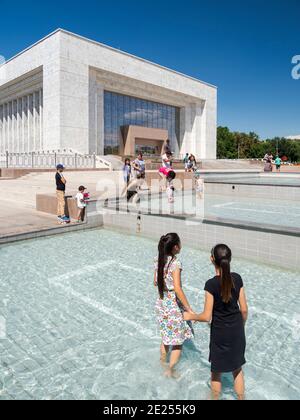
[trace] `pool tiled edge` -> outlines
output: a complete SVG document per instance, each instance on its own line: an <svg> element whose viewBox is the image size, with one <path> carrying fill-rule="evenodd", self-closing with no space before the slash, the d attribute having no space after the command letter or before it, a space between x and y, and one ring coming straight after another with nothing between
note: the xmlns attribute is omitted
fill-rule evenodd
<svg viewBox="0 0 300 420"><path fill-rule="evenodd" d="M103 220L102 215L93 215L89 217L87 222L80 224L75 224L59 226L54 226L51 228L42 229L34 230L22 233L2 236L0 238L0 246L16 242L19 242L27 240L40 238L69 233L71 232L82 231L89 229L99 228L103 226Z"/></svg>
<svg viewBox="0 0 300 420"><path fill-rule="evenodd" d="M300 262L300 236L294 236L261 229L257 230L253 228L249 230L238 226L231 226L220 223L183 220L182 218L168 217L158 217L154 215L150 215L140 214L141 219L139 222L137 213L117 212L107 209L103 217L104 227L131 234L144 236L152 239L157 240L164 234L172 231L177 232L180 236L184 245L186 245L203 250L208 251L217 243L227 243L232 249L235 255L238 257L291 270L299 270Z"/></svg>

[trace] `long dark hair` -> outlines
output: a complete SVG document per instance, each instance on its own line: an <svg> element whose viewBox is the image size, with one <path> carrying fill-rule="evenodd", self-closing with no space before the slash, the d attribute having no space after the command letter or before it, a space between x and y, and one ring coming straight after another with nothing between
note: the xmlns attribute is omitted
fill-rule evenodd
<svg viewBox="0 0 300 420"><path fill-rule="evenodd" d="M161 238L159 242L158 251L159 251L158 264L157 280L160 298L162 299L164 298L165 282L165 266L167 262L167 258L170 256L173 256L172 251L177 244L179 247L181 242L179 236L175 233L169 233Z"/></svg>
<svg viewBox="0 0 300 420"><path fill-rule="evenodd" d="M230 266L232 258L232 252L228 245L220 244L213 248L212 252L212 256L216 267L220 269L221 279L221 293L222 299L224 303L229 303L232 298L232 290L235 286L234 287L234 282L231 275L231 268Z"/></svg>

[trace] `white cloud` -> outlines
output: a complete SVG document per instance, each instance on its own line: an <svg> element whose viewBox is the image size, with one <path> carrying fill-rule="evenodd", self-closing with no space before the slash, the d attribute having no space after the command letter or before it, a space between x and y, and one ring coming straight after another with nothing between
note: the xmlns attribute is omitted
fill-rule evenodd
<svg viewBox="0 0 300 420"><path fill-rule="evenodd" d="M295 140L293 139L300 140L300 135L296 135L294 136L289 136L285 137L288 139Z"/></svg>

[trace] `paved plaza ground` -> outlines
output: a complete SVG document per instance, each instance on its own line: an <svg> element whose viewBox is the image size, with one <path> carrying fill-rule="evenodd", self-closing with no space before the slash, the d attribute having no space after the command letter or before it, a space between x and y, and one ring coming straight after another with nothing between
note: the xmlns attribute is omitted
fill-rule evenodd
<svg viewBox="0 0 300 420"><path fill-rule="evenodd" d="M0 179L1 197L0 228L0 237L3 236L11 235L49 228L58 225L55 216L36 211L36 194L51 194L55 193L55 186L54 173L44 172L46 173L33 173L17 179ZM67 189L67 193L71 195L76 194L78 186L83 184L87 186L92 195L96 195L97 185L99 180L107 176L111 179L119 175L110 173L104 174L98 171L90 171L88 172L70 172L65 174L68 182Z"/></svg>

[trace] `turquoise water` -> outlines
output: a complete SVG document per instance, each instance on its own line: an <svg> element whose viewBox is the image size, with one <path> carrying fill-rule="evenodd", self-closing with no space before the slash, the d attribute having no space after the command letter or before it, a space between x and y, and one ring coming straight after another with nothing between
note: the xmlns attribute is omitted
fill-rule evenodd
<svg viewBox="0 0 300 420"><path fill-rule="evenodd" d="M240 184L263 185L288 186L296 187L300 187L300 174L295 174L292 176L281 175L276 173L266 176L255 176L249 177L242 175L232 176L224 175L220 177L216 176L208 176L204 175L208 182L212 181L215 182L219 182L231 184Z"/></svg>
<svg viewBox="0 0 300 420"><path fill-rule="evenodd" d="M209 327L197 324L195 342L186 346L178 371L181 377L177 380L164 378L159 362L159 336L157 332L154 311L156 292L153 286L153 259L156 254L156 243L150 240L123 235L104 230L97 230L25 242L0 248L1 283L0 300L0 319L3 323L0 338L0 399L164 399L204 399L208 397L210 368L208 362ZM300 289L299 274L236 259L232 267L244 277L250 305L250 315L247 331L248 344L246 374L248 399L300 399L300 328L299 303ZM180 256L184 266L183 278L186 294L197 311L202 309L204 283L213 273L208 254L186 247ZM223 399L233 399L230 377L225 377ZM2 329L6 320L6 330Z"/></svg>
<svg viewBox="0 0 300 420"><path fill-rule="evenodd" d="M203 218L219 218L231 221L240 222L244 224L251 223L259 224L263 226L268 225L274 225L274 227L283 227L296 228L300 229L300 210L299 203L294 200L284 200L280 201L271 199L259 198L251 198L251 200L246 197L205 194L203 200L199 200L196 195L186 191L183 196L181 191L175 192L175 203L170 205L168 202L166 194L152 196L150 202L150 206L152 213L170 214L193 216ZM149 205L148 196L145 196L142 200L140 208L144 211L148 211Z"/></svg>

